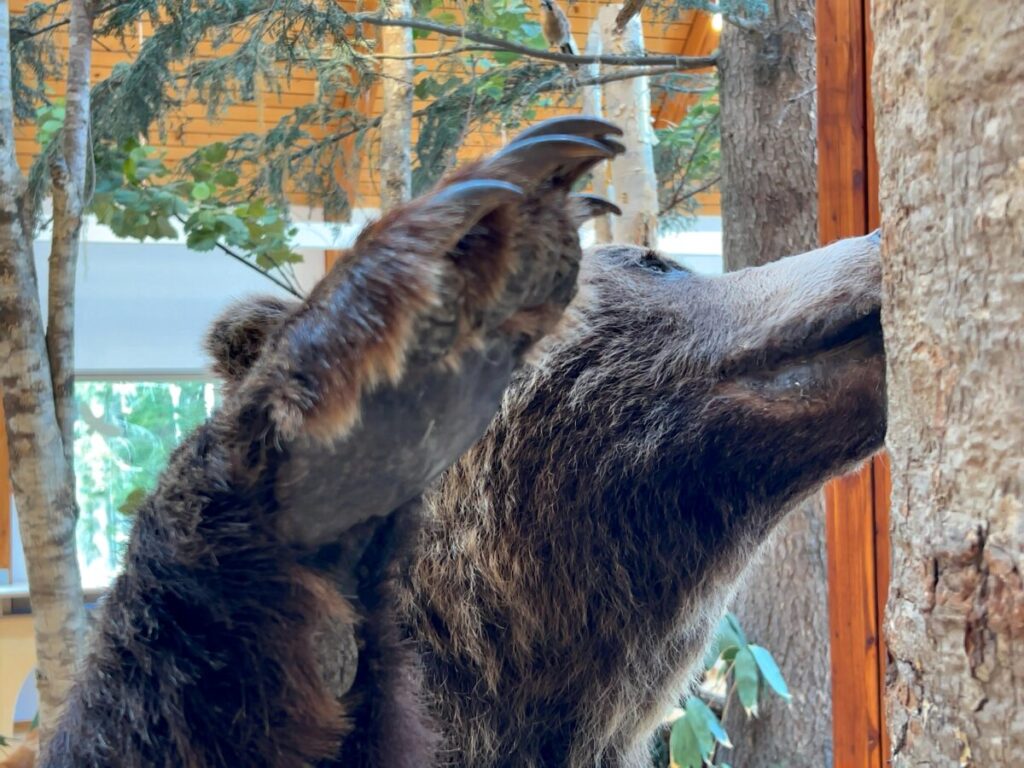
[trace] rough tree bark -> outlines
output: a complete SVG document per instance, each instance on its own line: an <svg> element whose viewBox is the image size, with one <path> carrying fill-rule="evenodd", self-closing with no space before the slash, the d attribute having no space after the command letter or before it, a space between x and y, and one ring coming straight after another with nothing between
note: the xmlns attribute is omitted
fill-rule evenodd
<svg viewBox="0 0 1024 768"><path fill-rule="evenodd" d="M886 631L891 662L886 705L895 765L1024 766L1024 586L1020 570L1024 561L1024 177L1024 5L1018 0L995 0L981 4L956 0L876 0L873 10L876 50L873 76L883 231L884 327L888 360L889 448L892 458L892 573Z"/></svg>
<svg viewBox="0 0 1024 768"><path fill-rule="evenodd" d="M411 141L413 98L413 61L409 59L384 58L381 63L383 102L380 130L380 173L381 177L380 192L381 211L389 210L411 198ZM381 30L381 51L388 56L405 56L413 52L412 29L384 26ZM385 14L392 18L408 18L411 14L411 3L407 0L390 0L385 7Z"/></svg>
<svg viewBox="0 0 1024 768"><path fill-rule="evenodd" d="M597 117L603 117L603 106L602 87L598 85L590 85L583 88L583 113ZM610 189L608 179L611 164L601 164L593 173L592 189L595 194L610 199ZM593 218L596 244L605 244L612 242L611 216L606 215ZM591 56L601 55L602 51L601 29L599 23L594 21L589 31L585 53ZM596 80L600 75L600 64L595 63L587 66L587 75Z"/></svg>
<svg viewBox="0 0 1024 768"><path fill-rule="evenodd" d="M651 121L651 105L648 77L638 77L605 84L603 98L604 116L624 129L621 139L627 150L610 162L613 200L622 208L622 216L612 217L612 235L615 241L655 246L657 242L658 189L653 160L654 131ZM639 15L631 18L622 34L616 31L617 6L609 5L599 9L597 22L601 31L602 51L610 55L641 55L644 51L642 24Z"/></svg>
<svg viewBox="0 0 1024 768"><path fill-rule="evenodd" d="M11 81L10 28L7 2L0 2L0 378L12 482L29 577L38 665L37 681L42 739L46 738L69 689L83 645L85 619L75 542L76 510L70 440L74 409L72 397L73 345L69 338L74 308L74 252L79 228L88 141L88 81L92 23L91 10L85 0L72 0L70 12L70 62L67 93L67 132L63 149L63 163L55 166L54 258L71 258L71 266L60 264L53 266L50 290L51 342L48 346L39 303L25 181L16 161ZM59 397L54 386L54 371L59 377Z"/></svg>
<svg viewBox="0 0 1024 768"><path fill-rule="evenodd" d="M816 160L814 3L805 0L779 0L758 29L749 31L727 24L722 34L720 71L723 240L725 267L730 270L761 264L817 246L817 183ZM774 652L794 694L791 707L764 698L758 719L749 719L735 706L725 723L734 747L727 761L745 768L764 766L819 766L832 764L826 558L823 501L819 495L805 503L784 521L734 601L734 609L751 638Z"/></svg>

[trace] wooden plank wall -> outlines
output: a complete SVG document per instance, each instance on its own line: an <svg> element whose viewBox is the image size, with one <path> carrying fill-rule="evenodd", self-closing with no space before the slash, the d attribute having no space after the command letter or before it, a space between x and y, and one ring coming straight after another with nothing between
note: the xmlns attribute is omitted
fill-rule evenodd
<svg viewBox="0 0 1024 768"><path fill-rule="evenodd" d="M830 630L833 701L834 765L879 768L889 765L888 735L884 720L885 647L881 631L889 577L888 515L890 486L887 459L878 456L859 471L833 482L826 488ZM879 225L877 190L878 175L873 140L873 117L869 90L871 51L868 0L821 0L817 3L819 178L820 237L822 244L871 231Z"/></svg>
<svg viewBox="0 0 1024 768"><path fill-rule="evenodd" d="M190 102L166 117L167 136L150 135L150 141L164 152L171 165L213 141L228 141L245 132L263 133L295 109L318 98L314 72L297 68L285 93L275 93L267 88L257 89L254 101L231 105L217 120L209 121L205 105ZM708 13L686 10L675 23L649 22L645 24L646 49L655 54L704 55L717 44L717 34L711 31ZM347 142L346 157L351 157L351 167L338 170L338 181L354 199L355 206L377 206L377 149L375 141L362 146L357 156L353 141ZM124 39L97 39L91 67L94 84L110 75L115 65L128 60L139 51L142 41L152 34L152 24L148 20L139 25L137 35ZM594 0L570 4L562 0L575 38L581 49L585 47L588 31L602 3ZM458 152L461 161L478 157L501 146L505 138L489 127L466 136ZM34 125L19 124L15 130L19 163L27 169L37 153ZM664 112L664 119L680 120L690 102L684 95L676 95L655 107L655 114ZM422 54L457 44L451 39L428 38L415 41L416 51ZM376 86L366 93L359 110L375 113L381 110L382 92ZM717 190L698 195L705 215L717 215L720 210ZM579 111L579 105L560 105L538 110L537 119ZM215 50L209 42L199 46L200 59L223 55L233 46L230 42ZM67 50L67 33L62 27L53 34L57 50ZM301 205L314 204L293 185L292 202ZM30 0L12 0L11 11L14 16L24 12ZM313 135L322 136L330 133L331 125L308 127ZM439 69L441 59L426 59L421 62L430 72ZM457 20L461 15L457 3L444 6ZM63 82L49 83L56 95L63 92ZM375 0L365 3L365 10L373 10L377 4ZM355 0L342 0L347 7L355 10ZM414 108L422 108L427 102L417 99ZM418 137L418 125L414 125L413 141Z"/></svg>

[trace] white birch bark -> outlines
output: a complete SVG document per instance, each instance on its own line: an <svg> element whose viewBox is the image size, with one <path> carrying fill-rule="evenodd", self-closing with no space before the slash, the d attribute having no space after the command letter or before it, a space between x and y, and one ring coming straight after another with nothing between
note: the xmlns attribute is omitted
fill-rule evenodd
<svg viewBox="0 0 1024 768"><path fill-rule="evenodd" d="M613 199L623 211L622 216L612 217L612 234L614 241L657 246L658 189L653 160L654 132L651 120L651 105L648 78L639 77L606 84L603 91L604 116L624 129L622 141L627 151L611 161L611 184L614 190ZM621 34L616 32L617 6L603 6L598 13L603 53L611 55L641 55L644 50L642 24L639 15L632 17Z"/></svg>
<svg viewBox="0 0 1024 768"><path fill-rule="evenodd" d="M15 149L11 73L9 8L6 0L0 0L0 388L2 392L12 485L27 562L38 663L37 681L42 739L48 736L69 690L83 644L85 618L75 544L76 511L69 450L62 437L43 328L33 257L31 223L28 219L25 180L18 167ZM80 29L87 12L81 0L72 3L72 28ZM61 354L64 370L71 371L70 350L66 358Z"/></svg>
<svg viewBox="0 0 1024 768"><path fill-rule="evenodd" d="M409 59L383 59L381 65L383 100L383 111L380 129L380 182L381 211L387 210L411 199L411 137L413 102L413 61ZM381 30L381 52L389 56L403 56L413 53L412 29L384 26ZM389 0L384 12L390 18L405 18L411 15L410 0Z"/></svg>
<svg viewBox="0 0 1024 768"><path fill-rule="evenodd" d="M603 117L602 85L592 85L583 87L583 113L597 117ZM611 199L612 192L609 183L610 164L601 164L594 170L592 183L593 193ZM606 244L612 242L611 216L605 215L593 218L596 244ZM601 55L602 51L601 29L598 22L594 20L589 31L585 54L593 56ZM600 75L600 63L587 65L587 75L596 80Z"/></svg>

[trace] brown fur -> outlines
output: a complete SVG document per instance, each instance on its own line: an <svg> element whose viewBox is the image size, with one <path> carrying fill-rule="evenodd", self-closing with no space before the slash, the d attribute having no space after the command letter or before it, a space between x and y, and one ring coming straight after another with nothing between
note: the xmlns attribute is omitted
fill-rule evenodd
<svg viewBox="0 0 1024 768"><path fill-rule="evenodd" d="M359 492L347 497L323 493L323 484L361 473L357 458L369 440L398 456L393 471L441 471L459 454L389 422L373 404L405 391L429 404L450 402L460 380L436 372L460 348L494 353L501 364L488 367L475 360L474 381L486 395L450 416L459 439L478 437L509 374L543 328L499 330L520 309L564 308L572 294L580 251L565 172L580 165L580 158L543 142L466 169L431 194L398 209L367 228L304 302L291 304L267 298L233 307L215 324L206 343L226 384L223 406L176 450L154 493L139 508L122 572L104 600L88 659L41 761L42 766L303 766L338 759L351 766L379 764L386 748L391 766L430 764L438 731L419 699L419 670L411 645L401 637L386 590L416 525L406 502L424 488L417 473L405 498L379 509ZM346 675L330 674L331 659L316 645L326 636L350 639L355 631L361 644L355 691L342 702L335 687ZM355 587L343 600L338 584ZM367 409L380 423L365 424ZM424 445L409 454L410 439Z"/></svg>
<svg viewBox="0 0 1024 768"><path fill-rule="evenodd" d="M372 589L395 600L406 638L418 651L429 704L445 735L438 762L453 765L643 765L648 735L686 686L711 632L742 572L792 503L879 446L884 432L884 380L878 324L879 282L876 239L863 237L766 267L718 278L695 277L648 249L616 245L588 254L580 290L556 335L545 340L513 383L491 428L426 498L430 518L409 571L392 570ZM387 728L405 718L379 706L362 709L361 729ZM377 695L369 675L354 686L362 697ZM381 647L403 647L387 624ZM417 706L421 696L406 688L407 705ZM384 764L389 756L377 754L365 764Z"/></svg>
<svg viewBox="0 0 1024 768"><path fill-rule="evenodd" d="M646 764L648 739L667 707L679 699L741 573L792 503L879 447L884 433L884 376L877 316L879 296L877 245L863 238L757 270L714 279L689 275L649 250L625 246L602 249L588 256L574 324L517 377L488 433L442 480L427 502L432 515L411 570L397 589L406 630L421 650L435 715L445 726L444 764L463 766L636 766Z"/></svg>

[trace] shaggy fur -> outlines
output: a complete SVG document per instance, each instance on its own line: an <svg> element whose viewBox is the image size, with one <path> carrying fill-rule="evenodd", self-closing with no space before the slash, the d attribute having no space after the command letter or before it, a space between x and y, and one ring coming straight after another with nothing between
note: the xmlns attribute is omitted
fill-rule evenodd
<svg viewBox="0 0 1024 768"><path fill-rule="evenodd" d="M139 509L122 571L104 602L90 653L41 766L269 766L295 768L339 758L347 765L378 765L386 748L391 766L429 765L438 730L418 700L418 665L392 618L386 588L411 532L409 500L481 434L514 367L547 325L516 322L517 313L554 320L572 297L581 252L576 232L578 206L568 196L574 178L620 149L600 136L617 130L599 121L577 120L568 135L529 141L462 171L433 193L396 210L369 227L302 304L267 299L232 308L214 327L207 344L227 382L223 406L176 450L156 489ZM362 648L355 692L342 703L318 637L349 637L359 625ZM392 473L403 494L397 499L367 491L380 480L356 459L375 452L399 458L373 470ZM464 443L438 444L418 419L417 402ZM405 402L415 417L401 424L387 418L393 402ZM338 584L354 585L356 606L339 595ZM450 372L465 365L467 381Z"/></svg>
<svg viewBox="0 0 1024 768"><path fill-rule="evenodd" d="M668 707L678 701L745 566L794 502L880 447L884 433L884 369L878 320L879 278L876 241L865 237L769 266L717 278L697 277L643 248L611 247L587 255L573 329L551 342L535 364L517 376L487 434L444 477L427 501L432 517L417 548L416 561L397 589L403 623L421 653L433 710L446 731L442 764L464 766L639 766L648 763L648 738Z"/></svg>
<svg viewBox="0 0 1024 768"><path fill-rule="evenodd" d="M775 525L796 500L880 447L885 428L883 363L878 315L880 293L876 237L850 240L769 266L717 278L697 277L648 249L620 245L598 249L584 258L582 285L560 333L544 342L530 366L517 375L487 433L442 479L426 500L429 515L410 568L393 570L374 587L394 600L406 641L417 649L430 710L444 731L437 764L467 766L634 766L647 764L647 736L687 686L729 595ZM369 730L402 720L378 707L359 724ZM372 698L376 691L361 678L354 689ZM390 755L378 755L367 764L385 764Z"/></svg>
<svg viewBox="0 0 1024 768"><path fill-rule="evenodd" d="M140 509L124 567L104 605L91 654L42 766L425 766L640 766L656 720L681 692L745 566L794 502L881 446L885 425L877 238L859 238L766 266L716 278L696 277L647 249L618 245L589 254L569 320L515 379L487 432L440 481L426 499L426 527L417 532L416 494L480 434L512 369L573 295L579 252L575 231L585 205L566 202L571 181L615 144L577 145L569 162L561 139L476 166L469 173L525 184L521 199L499 195L480 211L476 187L450 187L395 213L367 232L304 304L237 308L217 326L209 344L229 382L225 406L177 450L155 493ZM359 643L359 669L344 701L316 641L326 626L345 628ZM389 490L415 476L398 497Z"/></svg>

